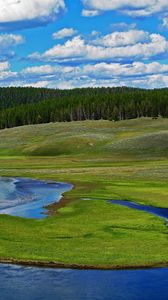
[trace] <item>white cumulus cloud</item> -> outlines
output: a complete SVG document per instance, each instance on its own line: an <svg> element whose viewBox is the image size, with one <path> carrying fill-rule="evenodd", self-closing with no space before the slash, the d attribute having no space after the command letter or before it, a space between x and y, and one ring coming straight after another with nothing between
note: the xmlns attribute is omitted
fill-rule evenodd
<svg viewBox="0 0 168 300"><path fill-rule="evenodd" d="M149 41L150 40L150 36L149 33L142 30L137 30L133 29L135 30L124 31L124 32L117 31L110 34L106 35L101 38L97 39L94 43L108 47L112 47L123 46L131 45L135 44L139 42Z"/></svg>
<svg viewBox="0 0 168 300"><path fill-rule="evenodd" d="M0 62L0 72L7 71L9 70L10 66L10 65L8 61L3 61L5 62Z"/></svg>
<svg viewBox="0 0 168 300"><path fill-rule="evenodd" d="M8 34L1 34L0 37L0 58L4 60L9 57L13 56L15 53L13 49L15 46L24 42L24 38L20 35Z"/></svg>
<svg viewBox="0 0 168 300"><path fill-rule="evenodd" d="M10 65L8 61L3 61L5 62L0 62L0 80L3 81L1 80L6 80L10 78L13 79L17 76L17 72L12 72L10 69Z"/></svg>
<svg viewBox="0 0 168 300"><path fill-rule="evenodd" d="M77 32L75 29L71 28L64 28L54 33L53 34L53 39L61 39L74 36Z"/></svg>
<svg viewBox="0 0 168 300"><path fill-rule="evenodd" d="M126 77L143 76L157 74L161 74L168 73L168 65L164 64L161 64L157 62L154 62L146 64L142 62L134 62L130 64L110 63L100 63L93 65L88 65L84 66L82 74L88 75L88 76L96 78L115 78L113 77L119 78Z"/></svg>
<svg viewBox="0 0 168 300"><path fill-rule="evenodd" d="M24 42L24 38L20 35L8 34L1 34L0 37L0 48L7 48Z"/></svg>
<svg viewBox="0 0 168 300"><path fill-rule="evenodd" d="M166 53L168 46L168 42L164 37L159 34L151 34L141 31L136 31L132 30L127 32L115 32L110 35L104 36L98 39L93 39L88 41L83 39L79 36L76 36L72 39L67 41L63 44L58 44L41 54L37 52L30 55L29 58L31 59L44 61L69 62L102 61L126 60L131 59L133 60L138 59L148 59L152 57Z"/></svg>
<svg viewBox="0 0 168 300"><path fill-rule="evenodd" d="M58 15L61 11L65 9L65 5L64 0L0 0L0 23L6 23L22 21L26 21L38 19L44 20L50 17L54 17Z"/></svg>
<svg viewBox="0 0 168 300"><path fill-rule="evenodd" d="M83 9L82 12L82 16L87 17L94 17L100 15L100 11L96 10L89 10Z"/></svg>
<svg viewBox="0 0 168 300"><path fill-rule="evenodd" d="M166 29L168 29L168 17L167 16L163 18L162 23L162 27Z"/></svg>
<svg viewBox="0 0 168 300"><path fill-rule="evenodd" d="M129 0L82 0L83 3L85 8L89 11L95 10L101 13L101 12L113 10L118 10L127 14L134 16L148 16L153 14L160 13L167 11L168 11L168 1L166 0L133 0L135 1Z"/></svg>

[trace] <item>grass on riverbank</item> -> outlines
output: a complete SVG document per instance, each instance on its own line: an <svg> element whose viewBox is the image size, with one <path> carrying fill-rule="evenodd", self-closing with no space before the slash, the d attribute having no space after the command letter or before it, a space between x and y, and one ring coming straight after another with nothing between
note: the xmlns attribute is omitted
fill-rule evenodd
<svg viewBox="0 0 168 300"><path fill-rule="evenodd" d="M157 120L143 119L115 123L103 121L93 122L81 122L66 124L50 124L6 130L0 132L0 176L21 176L70 182L75 185L75 189L65 195L70 202L53 216L42 220L29 220L7 216L0 216L0 259L28 260L47 262L52 261L73 264L104 266L132 266L168 263L167 249L168 245L168 231L164 220L142 212L108 203L107 199L125 199L168 208L168 150L167 140L168 132L168 120L161 119ZM45 149L47 157L34 156L36 155L46 154L40 150ZM92 201L80 200L83 198L96 198ZM54 154L59 152L59 156L52 157L54 150ZM38 132L38 138L32 134ZM50 144L52 142L52 151L50 152ZM22 156L26 153L33 156ZM53 205L52 210L57 210Z"/></svg>

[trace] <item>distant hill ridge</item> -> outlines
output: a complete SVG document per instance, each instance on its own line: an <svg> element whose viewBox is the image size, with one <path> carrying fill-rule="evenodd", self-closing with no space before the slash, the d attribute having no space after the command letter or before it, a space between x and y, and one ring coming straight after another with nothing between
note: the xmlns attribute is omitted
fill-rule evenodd
<svg viewBox="0 0 168 300"><path fill-rule="evenodd" d="M101 119L118 121L119 120L132 119L142 117L151 117L156 118L159 116L164 117L168 117L168 88L160 89L148 90L125 87L103 88L86 88L66 90L26 87L8 87L6 88L0 88L0 129L33 124L56 122L65 122L87 120L97 120Z"/></svg>

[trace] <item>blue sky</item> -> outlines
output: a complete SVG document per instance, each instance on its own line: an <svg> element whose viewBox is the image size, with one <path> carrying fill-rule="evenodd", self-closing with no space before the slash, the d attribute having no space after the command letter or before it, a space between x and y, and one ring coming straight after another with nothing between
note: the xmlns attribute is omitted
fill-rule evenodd
<svg viewBox="0 0 168 300"><path fill-rule="evenodd" d="M0 0L0 86L28 86L58 88L63 88L109 86L131 86L149 88L157 88L168 86L168 4L167 0L76 0Z"/></svg>

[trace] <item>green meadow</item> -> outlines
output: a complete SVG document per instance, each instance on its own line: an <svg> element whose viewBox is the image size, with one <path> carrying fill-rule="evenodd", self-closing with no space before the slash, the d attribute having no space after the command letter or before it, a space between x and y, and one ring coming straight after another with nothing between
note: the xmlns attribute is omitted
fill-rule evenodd
<svg viewBox="0 0 168 300"><path fill-rule="evenodd" d="M0 132L0 176L15 176L54 180L72 183L75 188L64 195L64 201L62 206L53 205L49 207L49 216L41 220L34 220L0 215L0 261L6 260L40 262L46 263L50 262L91 266L103 268L163 265L168 263L168 230L165 220L147 213L112 204L107 201L113 199L131 200L139 203L168 208L168 119L159 118L155 120L147 118L115 122L105 121L89 121L66 123L55 123L26 126L2 130Z"/></svg>

